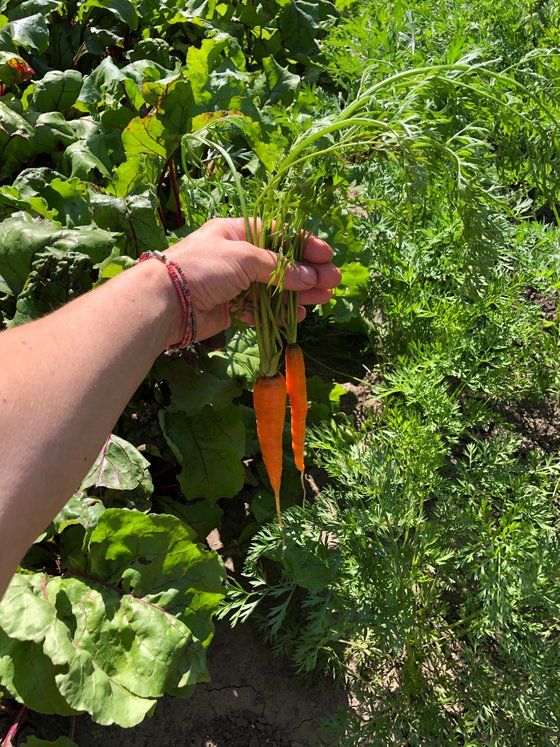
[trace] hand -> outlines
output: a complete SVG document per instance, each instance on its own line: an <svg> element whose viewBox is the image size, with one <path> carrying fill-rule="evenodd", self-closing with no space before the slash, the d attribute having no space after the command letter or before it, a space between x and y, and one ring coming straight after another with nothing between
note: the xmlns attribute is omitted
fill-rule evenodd
<svg viewBox="0 0 560 747"><path fill-rule="evenodd" d="M236 299L235 310L237 316L249 324L253 321L250 298L239 300L239 296L248 290L252 282L268 283L277 266L277 255L273 252L255 246L247 241L243 218L233 219L213 219L193 233L173 246L169 251L170 257L180 265L189 280L193 307L197 322L197 337L201 340L208 338L229 327L231 323L232 302ZM333 254L329 244L312 235L308 240L303 253L303 262L286 269L284 280L284 290L299 291L300 304L298 317L301 322L305 315L305 304L319 304L327 302L331 297L333 288L339 284L341 277L340 271L331 261ZM182 335L178 329L177 340Z"/></svg>

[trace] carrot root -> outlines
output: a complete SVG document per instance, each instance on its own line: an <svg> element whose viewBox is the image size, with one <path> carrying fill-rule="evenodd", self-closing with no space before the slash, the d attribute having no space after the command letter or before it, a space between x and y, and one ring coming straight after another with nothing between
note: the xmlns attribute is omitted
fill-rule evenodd
<svg viewBox="0 0 560 747"><path fill-rule="evenodd" d="M292 448L296 466L302 475L302 482L305 468L304 461L304 452L306 421L308 409L308 404L306 384L305 365L302 350L298 344L289 344L286 349L285 359L286 375L286 384L291 410L291 424Z"/></svg>
<svg viewBox="0 0 560 747"><path fill-rule="evenodd" d="M286 382L282 373L269 377L258 376L255 382L253 392L253 401L256 417L257 433L263 459L275 498L276 509L280 526L282 529L282 523L280 499L280 491L282 471L282 439L286 408Z"/></svg>

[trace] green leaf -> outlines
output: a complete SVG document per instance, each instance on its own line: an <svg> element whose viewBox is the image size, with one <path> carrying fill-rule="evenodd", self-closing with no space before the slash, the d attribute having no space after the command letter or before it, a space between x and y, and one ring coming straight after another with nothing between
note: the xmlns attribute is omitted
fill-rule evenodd
<svg viewBox="0 0 560 747"><path fill-rule="evenodd" d="M98 57L102 57L106 54L108 49L112 47L124 47L124 38L123 36L108 29L88 25L84 35L83 49L84 53L87 52Z"/></svg>
<svg viewBox="0 0 560 747"><path fill-rule="evenodd" d="M189 417L198 415L207 405L218 411L231 404L233 398L241 393L239 386L229 378L219 378L206 371L193 367L183 360L162 360L157 362L154 372L157 378L162 378L168 381L171 394L171 410L180 412Z"/></svg>
<svg viewBox="0 0 560 747"><path fill-rule="evenodd" d="M29 736L25 742L21 743L21 747L79 747L76 743L70 739L64 736L59 737L54 741L40 739L35 736Z"/></svg>
<svg viewBox="0 0 560 747"><path fill-rule="evenodd" d="M140 511L147 512L152 508L152 503L151 498L154 491L154 487L148 466L146 467L143 480L132 490L119 490L108 488L104 491L103 497L104 503L113 507L136 509Z"/></svg>
<svg viewBox="0 0 560 747"><path fill-rule="evenodd" d="M23 170L15 180L12 188L17 191L21 204L37 208L37 199L48 204L49 209L48 218L68 227L72 228L77 225L86 225L91 223L92 213L90 205L88 186L79 179L65 178L57 172L47 168L37 168Z"/></svg>
<svg viewBox="0 0 560 747"><path fill-rule="evenodd" d="M111 435L107 440L103 448L82 483L81 488L84 491L92 487L105 487L117 490L132 490L140 485L144 479L146 470L149 466L148 460L131 444L125 440L115 435Z"/></svg>
<svg viewBox="0 0 560 747"><path fill-rule="evenodd" d="M115 276L125 270L135 265L135 262L132 258L124 255L116 256L111 255L111 256L98 265L97 267L99 274L98 281L96 285L105 280Z"/></svg>
<svg viewBox="0 0 560 747"><path fill-rule="evenodd" d="M195 418L190 419L179 413L168 411L160 411L159 417L162 430L171 449L183 467L179 476L179 480L183 494L187 499L204 498L215 501L223 497L233 497L244 485L244 469L241 460L244 454L245 431L240 413L234 405L230 405L217 412L207 405Z"/></svg>
<svg viewBox="0 0 560 747"><path fill-rule="evenodd" d="M114 173L111 181L107 186L107 192L115 195L118 197L125 197L129 194L136 191L141 192L145 190L147 185L156 183L160 175L161 161L159 158L155 159L143 154L132 156L128 156L126 160L117 167Z"/></svg>
<svg viewBox="0 0 560 747"><path fill-rule="evenodd" d="M163 143L164 139L164 124L154 113L142 118L138 117L132 120L128 125L122 135L122 140L127 157L143 154L155 156L164 159L169 155L166 147Z"/></svg>
<svg viewBox="0 0 560 747"><path fill-rule="evenodd" d="M151 58L147 59L135 56L128 65L121 68L121 72L130 80L134 82L138 88L140 93L146 85L146 93L150 88L151 84L159 85L166 85L171 81L178 79L178 61L173 62L169 59L169 65L165 66L160 64ZM154 42L160 42L164 44L163 40L148 40ZM144 103L144 97L141 102Z"/></svg>
<svg viewBox="0 0 560 747"><path fill-rule="evenodd" d="M92 213L88 189L85 183L76 177L66 178L56 178L51 181L49 186L43 193L46 200L58 213L58 219L61 223L69 228L91 224Z"/></svg>
<svg viewBox="0 0 560 747"><path fill-rule="evenodd" d="M147 60L156 65L169 71L173 71L178 63L177 58L172 58L170 44L162 38L146 38L137 42L129 52L128 56L131 62L142 60Z"/></svg>
<svg viewBox="0 0 560 747"><path fill-rule="evenodd" d="M237 40L228 34L220 33L210 39L203 39L200 49L191 45L187 53L186 71L192 90L193 100L199 108L197 112L236 109L257 115L251 97L247 96L247 88L251 83L252 75L246 71L245 58Z"/></svg>
<svg viewBox="0 0 560 747"><path fill-rule="evenodd" d="M211 19L214 15L215 8L218 0L186 0L183 6L186 14L191 15L196 18Z"/></svg>
<svg viewBox="0 0 560 747"><path fill-rule="evenodd" d="M262 2L258 2L257 4L243 5L236 8L236 16L242 24L252 29L258 29L266 26L270 19L270 14L267 13Z"/></svg>
<svg viewBox="0 0 560 747"><path fill-rule="evenodd" d="M9 51L17 52L20 46L29 51L35 51L41 54L45 52L48 46L49 40L49 34L46 16L41 13L37 13L32 15L15 20L0 28L0 48Z"/></svg>
<svg viewBox="0 0 560 747"><path fill-rule="evenodd" d="M54 224L47 221L34 222L30 216L21 213L21 217L7 219L0 223L0 291L9 295L18 295L24 290L36 254L41 256L37 258L36 275L37 289L45 300L51 295L63 301L68 300L77 293L79 288L87 290L91 285L91 277L87 278L83 272L90 273L91 262L100 262L110 253L114 235L95 227L81 227L77 229L62 230ZM61 288L39 287L47 277L57 277ZM78 282L75 289L72 285L71 276ZM78 246L83 252L77 251Z"/></svg>
<svg viewBox="0 0 560 747"><path fill-rule="evenodd" d="M91 153L104 164L109 173L124 160L125 156L122 140L122 132L134 116L134 112L124 106L118 109L103 111L96 122L96 129L83 139ZM145 175L145 181L149 184L149 176Z"/></svg>
<svg viewBox="0 0 560 747"><path fill-rule="evenodd" d="M10 207L14 211L22 211L30 213L35 213L50 220L56 220L56 211L50 208L44 198L37 195L36 193L26 198L22 197L21 193L15 185L10 186L0 187L0 205L4 205Z"/></svg>
<svg viewBox="0 0 560 747"><path fill-rule="evenodd" d="M339 384L324 380L317 376L312 376L307 379L307 393L310 406L308 416L309 422L318 422L329 418L333 413L339 411L339 403L341 397L348 394L347 390Z"/></svg>
<svg viewBox="0 0 560 747"><path fill-rule="evenodd" d="M103 102L111 106L121 100L125 94L124 83L126 76L119 67L115 65L111 57L106 57L84 80L78 100L86 105L90 110L95 111L98 105Z"/></svg>
<svg viewBox="0 0 560 747"><path fill-rule="evenodd" d="M100 515L105 511L105 507L101 501L97 498L89 496L84 491L80 490L69 500L53 520L53 524L57 533L62 533L66 527L73 525L79 525L87 529L91 529L97 525Z"/></svg>
<svg viewBox="0 0 560 747"><path fill-rule="evenodd" d="M76 177L80 179L87 180L97 171L104 177L109 178L110 176L108 169L98 156L93 153L89 147L82 139L68 146L64 154L65 158L69 161L72 177Z"/></svg>
<svg viewBox="0 0 560 747"><path fill-rule="evenodd" d="M46 628L53 625L56 619L56 611L49 602L48 597L45 593L45 588L49 578L46 574L39 573L31 575L17 573L14 577L0 605L0 627L6 635L17 640L39 643L43 640Z"/></svg>
<svg viewBox="0 0 560 747"><path fill-rule="evenodd" d="M260 453L260 448L257 433L255 412L253 407L239 404L238 406L243 420L246 432L246 437L245 456L248 457L253 456L258 453Z"/></svg>
<svg viewBox="0 0 560 747"><path fill-rule="evenodd" d="M301 81L300 76L291 72L277 63L273 57L267 57L262 60L265 84L262 87L263 104L267 101L272 104L282 103L287 105L293 101Z"/></svg>
<svg viewBox="0 0 560 747"><path fill-rule="evenodd" d="M191 87L188 81L175 79L161 81L143 86L148 100L157 102L157 110L142 118L138 117L132 120L123 133L122 139L127 157L144 154L166 159L170 157L178 147L184 134L190 132L193 117L201 111L200 107L195 103Z"/></svg>
<svg viewBox="0 0 560 747"><path fill-rule="evenodd" d="M63 13L60 15L56 13L49 18L49 46L47 59L34 57L33 61L35 62L40 72L44 73L53 68L61 70L76 68L85 49L82 45L82 27Z"/></svg>
<svg viewBox="0 0 560 747"><path fill-rule="evenodd" d="M196 99L200 102L204 100L211 103L210 99L209 92L205 90L208 84L211 72L216 68L223 52L227 49L231 38L223 34L213 38L203 40L200 48L192 46L189 49L187 55L187 70L190 82Z"/></svg>
<svg viewBox="0 0 560 747"><path fill-rule="evenodd" d="M41 80L34 83L33 96L33 106L40 112L64 112L71 108L78 98L83 84L82 74L76 70L66 70L64 71L48 71Z"/></svg>
<svg viewBox="0 0 560 747"><path fill-rule="evenodd" d="M67 703L60 693L55 682L55 676L61 671L61 667L55 667L49 657L45 655L40 644L29 640L19 640L9 637L0 627L0 681L19 702L36 711L44 713L56 713L67 716L77 713ZM31 610L26 607L26 614ZM53 624L51 619L48 624Z"/></svg>
<svg viewBox="0 0 560 747"><path fill-rule="evenodd" d="M34 259L30 273L24 288L17 298L16 311L10 326L22 324L47 314L66 303L77 295L86 292L91 289L93 280L92 274L93 264L89 256L81 253L72 251L63 251L54 248L47 251L39 253Z"/></svg>
<svg viewBox="0 0 560 747"><path fill-rule="evenodd" d="M40 14L46 17L63 10L64 4L64 0L24 0L18 4L11 3L7 14L8 20L13 21L37 14Z"/></svg>
<svg viewBox="0 0 560 747"><path fill-rule="evenodd" d="M317 593L323 590L332 580L335 569L330 567L330 552L321 539L313 540L308 536L305 543L302 542L299 528L291 526L285 533L285 541L282 562L290 573L295 583L312 592Z"/></svg>
<svg viewBox="0 0 560 747"><path fill-rule="evenodd" d="M168 245L164 230L157 216L157 201L154 188L133 193L123 198L100 193L91 194L91 201L94 219L97 225L102 228L122 232L123 236L119 240L119 245L132 256L136 258L144 251L166 249Z"/></svg>
<svg viewBox="0 0 560 747"><path fill-rule="evenodd" d="M53 153L59 144L67 146L73 143L76 139L76 135L71 123L66 121L63 115L59 112L49 112L38 114L28 111L26 115L29 122L33 127L35 136L33 143L37 152L44 153Z"/></svg>
<svg viewBox="0 0 560 747"><path fill-rule="evenodd" d="M86 570L90 575L104 579L109 583L119 583L125 593L146 596L153 604L161 606L184 621L197 626L196 636L204 643L214 633L209 617L204 619L203 610L212 608L223 594L224 571L220 560L216 555L200 548L194 543L195 533L174 517L166 515L147 515L134 511L109 509L100 518L98 525L88 539L88 553L84 558ZM193 599L193 591L201 592L202 599ZM195 621L200 612L202 618Z"/></svg>
<svg viewBox="0 0 560 747"><path fill-rule="evenodd" d="M16 218L9 218L0 223L0 292L10 295L17 295L23 288L30 271L33 255L47 246L59 229L53 224L46 221L34 222L31 216L22 215Z"/></svg>
<svg viewBox="0 0 560 747"><path fill-rule="evenodd" d="M219 505L204 499L198 501L182 502L165 496L161 496L157 498L158 509L162 509L167 513L175 516L193 529L202 541L209 535L211 531L219 525L224 513Z"/></svg>
<svg viewBox="0 0 560 747"><path fill-rule="evenodd" d="M191 694L196 682L208 679L204 651L213 634L212 617L223 594L224 569L219 557L196 546L194 533L173 516L149 516L133 511L110 509L100 515L98 525L86 537L83 556L66 558L71 564L64 578L51 578L42 574L15 576L0 606L0 624L6 636L17 641L35 641L56 670L55 681L60 694L74 710L89 712L94 720L102 724L116 723L124 727L136 725L152 710L156 699L166 693L178 695ZM36 692L41 700L41 678ZM21 672L15 672L10 682L21 676Z"/></svg>
<svg viewBox="0 0 560 747"><path fill-rule="evenodd" d="M370 272L368 268L358 263L347 263L342 266L342 279L340 285L334 290L332 299L326 307L335 320L340 323L349 321L360 316L360 311L367 298Z"/></svg>
<svg viewBox="0 0 560 747"><path fill-rule="evenodd" d="M127 26L134 30L138 27L138 15L134 4L129 0L86 0L81 5L77 15L77 20L81 22L85 20L94 8L99 8L108 11L114 15Z"/></svg>
<svg viewBox="0 0 560 747"><path fill-rule="evenodd" d="M330 17L336 18L338 14L334 5L324 0L311 3L304 0L293 0L287 3L279 15L277 21L290 56L307 64L320 54L321 49L319 43L321 34L320 23Z"/></svg>
<svg viewBox="0 0 560 747"><path fill-rule="evenodd" d="M81 250L81 253L86 254L95 263L99 263L105 259L110 253L115 238L115 234L101 229L94 226L81 226L75 229L63 229L54 237L52 248L64 251L74 251Z"/></svg>
<svg viewBox="0 0 560 747"><path fill-rule="evenodd" d="M61 169L72 171L71 175L88 181L92 175L95 182L99 184L97 172L108 178L115 165L119 163L124 155L121 139L121 132L128 122L133 113L126 109L104 111L100 116L82 117L71 122L74 133L73 141L62 155Z"/></svg>
<svg viewBox="0 0 560 747"><path fill-rule="evenodd" d="M32 128L22 116L0 101L0 178L7 176L28 159L35 152L32 141L33 133Z"/></svg>
<svg viewBox="0 0 560 747"><path fill-rule="evenodd" d="M61 230L53 224L42 220L40 225L32 222L22 213L22 218L5 220L0 226L0 290L8 296L17 296L16 310L10 326L22 323L46 314L80 294L91 289L94 277L93 267L95 262L99 263L111 252L112 234L89 226L73 230ZM77 246L83 248L86 253L75 251ZM9 313L14 314L13 303Z"/></svg>
<svg viewBox="0 0 560 747"><path fill-rule="evenodd" d="M178 78L166 86L165 94L161 98L159 102L159 115L165 126L165 137L167 150L170 154L179 144L183 135L191 130L192 118L202 110L196 101L190 82Z"/></svg>
<svg viewBox="0 0 560 747"><path fill-rule="evenodd" d="M125 105L133 114L138 112L145 104L143 90L144 86L148 92L154 86L158 89L165 89L169 81L168 76L173 75L173 71L165 68L151 60L136 60L121 68L114 63L111 57L106 57L86 78L78 100L94 115L101 104L113 110L124 100ZM167 78L167 83L162 83L161 78Z"/></svg>
<svg viewBox="0 0 560 747"><path fill-rule="evenodd" d="M224 359L227 363L227 370L229 375L241 379L247 388L252 389L253 382L259 372L260 360L256 336L254 327L235 331L228 342L227 346L222 350L214 353L211 355Z"/></svg>
<svg viewBox="0 0 560 747"><path fill-rule="evenodd" d="M222 136L230 134L233 138L238 139L240 135L269 172L273 172L279 160L284 153L287 145L285 138L276 131L270 133L263 130L261 123L234 109L214 112L205 112L193 119L192 128L194 133L214 121L219 124L219 131ZM184 146L188 147L192 143L196 143L196 135L188 134L183 139ZM251 162L248 166L251 171L255 171L255 167Z"/></svg>

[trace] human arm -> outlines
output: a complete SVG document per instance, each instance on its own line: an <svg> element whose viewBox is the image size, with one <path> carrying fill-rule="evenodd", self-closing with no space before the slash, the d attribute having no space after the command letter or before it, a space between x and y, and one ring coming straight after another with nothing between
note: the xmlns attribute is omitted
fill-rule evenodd
<svg viewBox="0 0 560 747"><path fill-rule="evenodd" d="M183 316L178 296L163 263L153 260L141 263L40 320L0 333L0 430L3 446L0 458L0 596L25 551L76 490L133 393L145 377L157 356L168 346L179 341L183 330ZM189 280L199 339L210 337L230 325L230 302L248 289L251 281L268 282L276 266L275 255L244 242L245 234L241 220L213 220L169 250L169 256L182 267ZM301 303L323 303L339 280L339 272L330 262L332 252L325 243L311 237L304 255L304 265L286 272L285 289L299 290ZM239 312L250 319L250 307Z"/></svg>

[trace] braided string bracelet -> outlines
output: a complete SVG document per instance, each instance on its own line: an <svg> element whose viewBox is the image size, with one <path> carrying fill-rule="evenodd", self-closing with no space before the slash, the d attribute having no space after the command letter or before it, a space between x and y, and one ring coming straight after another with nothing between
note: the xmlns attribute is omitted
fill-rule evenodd
<svg viewBox="0 0 560 747"><path fill-rule="evenodd" d="M138 262L142 262L149 259L157 259L165 264L169 275L174 285L178 295L184 312L185 326L183 336L180 342L173 345L169 346L168 350L176 350L183 349L193 344L196 339L197 330L196 319L193 311L189 283L183 271L180 266L166 255L158 251L146 251L140 257Z"/></svg>

